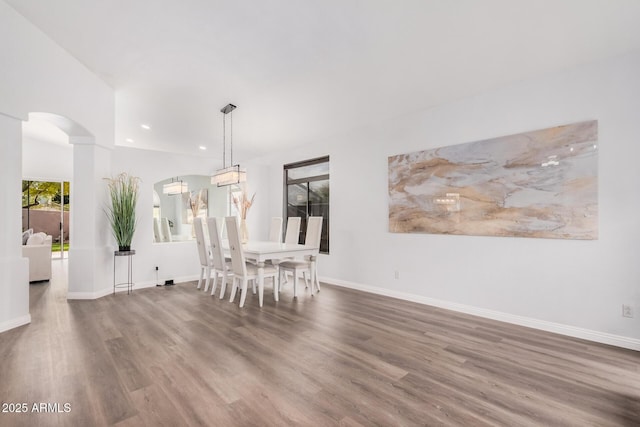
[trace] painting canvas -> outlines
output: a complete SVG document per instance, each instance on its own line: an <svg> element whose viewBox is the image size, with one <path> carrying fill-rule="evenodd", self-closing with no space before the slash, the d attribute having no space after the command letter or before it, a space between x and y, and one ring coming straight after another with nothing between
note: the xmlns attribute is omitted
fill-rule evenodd
<svg viewBox="0 0 640 427"><path fill-rule="evenodd" d="M420 233L572 239L598 239L598 158L597 121L588 121L523 133L388 157L389 231L400 233Z"/></svg>

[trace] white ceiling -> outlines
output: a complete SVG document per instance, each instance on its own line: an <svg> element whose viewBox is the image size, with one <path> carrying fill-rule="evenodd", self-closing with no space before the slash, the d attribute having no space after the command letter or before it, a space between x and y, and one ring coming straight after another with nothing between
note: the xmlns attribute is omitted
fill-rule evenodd
<svg viewBox="0 0 640 427"><path fill-rule="evenodd" d="M234 113L234 160L243 160L276 150L319 141L350 129L437 105L530 77L640 49L640 0L623 0L225 0L5 0L116 90L116 144L221 157L222 115L218 110L230 101L239 107ZM139 125L149 123L153 129L145 131ZM209 147L205 153L197 149L200 144Z"/></svg>

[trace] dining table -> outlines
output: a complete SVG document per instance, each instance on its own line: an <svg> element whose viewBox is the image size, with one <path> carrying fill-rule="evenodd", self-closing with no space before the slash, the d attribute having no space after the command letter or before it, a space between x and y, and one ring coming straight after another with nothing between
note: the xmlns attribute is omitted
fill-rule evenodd
<svg viewBox="0 0 640 427"><path fill-rule="evenodd" d="M246 260L256 264L258 271L258 278L257 282L259 302L259 306L263 307L264 285L264 270L266 261L276 261L288 258L301 258L308 256L311 263L311 279L312 287L316 280L315 276L316 272L315 265L317 255L319 251L319 247L309 246L302 244L283 243L270 241L250 240L242 244L243 252ZM222 246L226 256L230 254L228 240L223 240ZM279 301L279 288L278 283L274 283L274 300Z"/></svg>

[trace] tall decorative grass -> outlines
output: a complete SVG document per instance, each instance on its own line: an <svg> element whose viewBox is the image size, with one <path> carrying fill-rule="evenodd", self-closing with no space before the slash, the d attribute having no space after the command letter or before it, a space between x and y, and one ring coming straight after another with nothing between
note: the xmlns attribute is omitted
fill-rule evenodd
<svg viewBox="0 0 640 427"><path fill-rule="evenodd" d="M130 250L133 236L137 225L136 208L140 178L131 176L126 173L122 173L113 178L104 178L108 183L108 189L110 194L111 204L105 211L111 226L113 234L118 244L119 250L124 251Z"/></svg>

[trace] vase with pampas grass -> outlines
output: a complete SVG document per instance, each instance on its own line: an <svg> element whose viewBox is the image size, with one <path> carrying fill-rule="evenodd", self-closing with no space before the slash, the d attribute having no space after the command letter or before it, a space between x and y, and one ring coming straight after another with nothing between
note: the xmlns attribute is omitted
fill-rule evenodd
<svg viewBox="0 0 640 427"><path fill-rule="evenodd" d="M255 192L249 200L246 191L242 191L240 196L233 196L233 203L240 215L240 231L241 235L242 243L246 243L249 238L248 231L246 223L246 218L248 211L252 205L255 198Z"/></svg>

